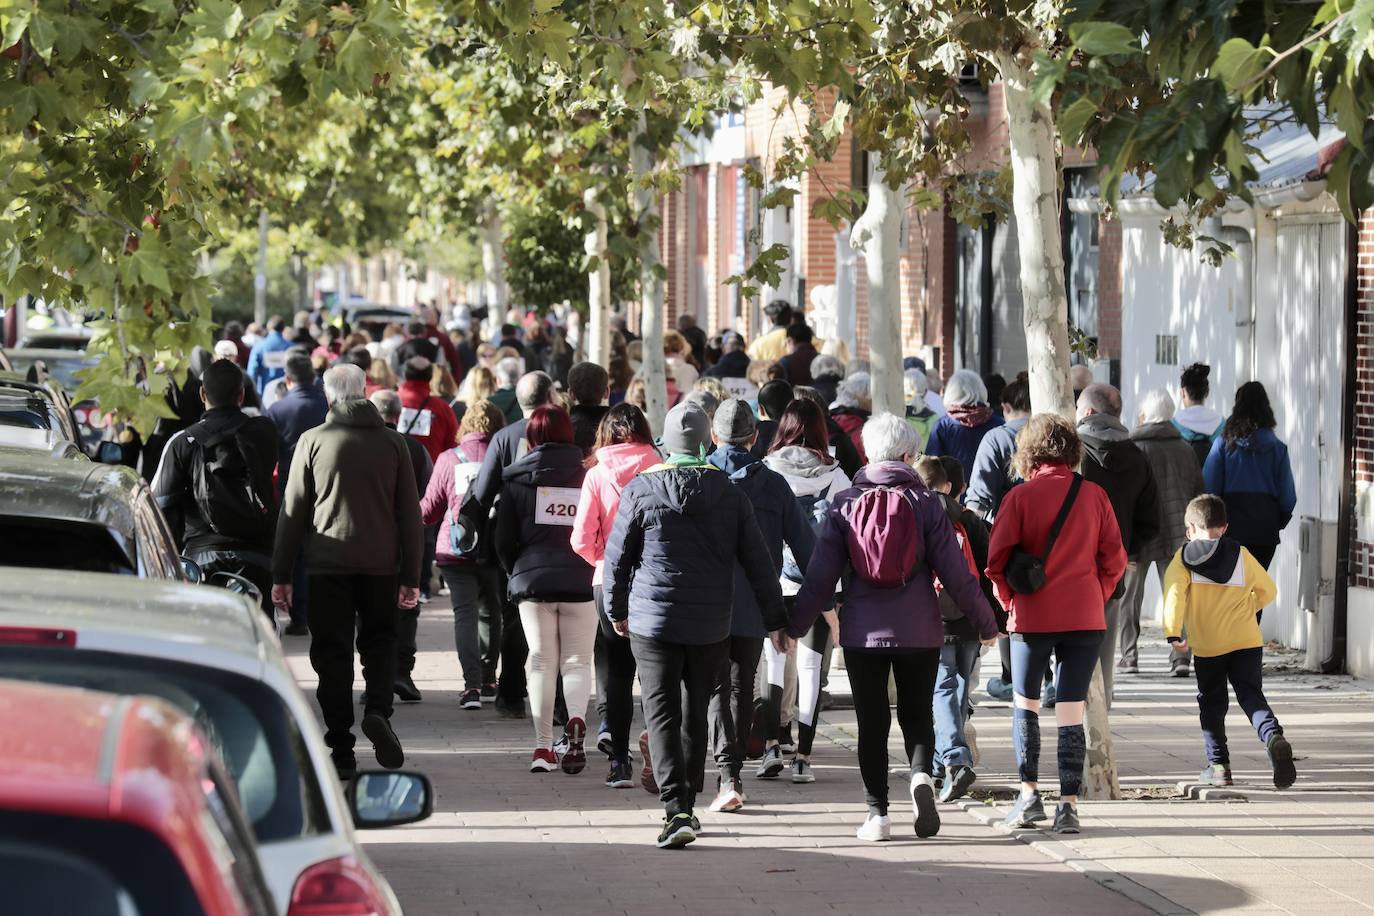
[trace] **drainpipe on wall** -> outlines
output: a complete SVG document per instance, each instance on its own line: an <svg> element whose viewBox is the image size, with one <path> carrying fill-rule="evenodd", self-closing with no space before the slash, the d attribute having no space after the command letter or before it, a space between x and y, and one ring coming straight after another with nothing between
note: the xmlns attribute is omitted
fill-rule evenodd
<svg viewBox="0 0 1374 916"><path fill-rule="evenodd" d="M1344 672L1346 660L1350 558L1354 520L1354 434L1358 348L1358 270L1359 228L1358 223L1346 225L1346 243L1345 326L1341 434L1342 476L1338 508L1335 586L1330 654L1322 660L1320 669L1323 674Z"/></svg>

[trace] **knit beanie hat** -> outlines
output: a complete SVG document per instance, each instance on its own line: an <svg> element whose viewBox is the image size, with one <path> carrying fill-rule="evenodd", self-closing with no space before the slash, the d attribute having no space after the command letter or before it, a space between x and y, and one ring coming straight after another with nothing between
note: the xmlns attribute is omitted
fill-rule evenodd
<svg viewBox="0 0 1374 916"><path fill-rule="evenodd" d="M697 456L710 447L710 422L706 413L699 405L689 401L684 401L669 411L665 419L662 441L664 451L669 455L686 455Z"/></svg>
<svg viewBox="0 0 1374 916"><path fill-rule="evenodd" d="M738 399L725 400L717 409L712 429L718 440L735 445L743 445L748 443L756 433L757 423L753 412L746 401Z"/></svg>

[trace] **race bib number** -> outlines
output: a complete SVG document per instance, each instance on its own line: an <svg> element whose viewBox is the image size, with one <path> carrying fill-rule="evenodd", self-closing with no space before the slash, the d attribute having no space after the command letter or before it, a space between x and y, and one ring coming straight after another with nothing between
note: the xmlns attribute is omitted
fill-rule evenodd
<svg viewBox="0 0 1374 916"><path fill-rule="evenodd" d="M732 398L750 401L757 397L758 388L746 378L727 377L720 379L727 392Z"/></svg>
<svg viewBox="0 0 1374 916"><path fill-rule="evenodd" d="M548 525L572 526L575 520L580 493L579 488L538 487L536 494L536 524Z"/></svg>
<svg viewBox="0 0 1374 916"><path fill-rule="evenodd" d="M287 351L284 350L280 351L263 352L261 361L263 366L270 370L275 370L284 369L287 357Z"/></svg>
<svg viewBox="0 0 1374 916"><path fill-rule="evenodd" d="M403 408L399 428L409 435L419 437L425 437L430 435L433 413L427 409Z"/></svg>

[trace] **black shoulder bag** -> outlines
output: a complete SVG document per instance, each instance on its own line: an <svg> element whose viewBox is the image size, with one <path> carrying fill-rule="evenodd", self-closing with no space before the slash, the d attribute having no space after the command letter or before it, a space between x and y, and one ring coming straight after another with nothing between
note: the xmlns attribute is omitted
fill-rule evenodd
<svg viewBox="0 0 1374 916"><path fill-rule="evenodd" d="M1047 582L1045 567L1058 537L1075 501L1083 480L1080 475L1074 473L1072 482L1057 516L1052 524L1042 557L1037 556L1018 547L1014 548L1004 570L1004 576L1014 593L1027 594L1036 592L1043 588Z"/></svg>

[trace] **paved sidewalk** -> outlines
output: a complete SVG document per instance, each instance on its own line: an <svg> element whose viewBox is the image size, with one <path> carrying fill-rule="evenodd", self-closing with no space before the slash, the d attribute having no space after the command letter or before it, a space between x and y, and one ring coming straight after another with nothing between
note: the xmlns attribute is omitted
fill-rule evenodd
<svg viewBox="0 0 1374 916"><path fill-rule="evenodd" d="M440 598L423 613L417 679L426 697L420 705L398 707L393 721L412 766L431 775L438 795L435 817L419 825L365 834L370 853L392 883L410 916L555 912L562 914L778 913L805 914L926 912L944 914L1145 914L1142 908L1014 838L992 831L958 808L946 805L942 831L935 840L915 840L902 782L894 772L893 843L861 844L853 834L865 811L854 755L837 745L818 740L814 761L818 781L810 787L745 778L750 803L741 815L700 813L707 835L682 852L659 851L653 845L662 813L654 798L640 789L614 791L603 787L604 767L597 752L588 770L579 776L527 773L532 734L528 721L499 720L489 706L478 713L459 709L450 613ZM307 690L314 679L305 656L307 639L286 639L293 664Z"/></svg>
<svg viewBox="0 0 1374 916"><path fill-rule="evenodd" d="M1374 706L1370 682L1300 672L1301 656L1283 650L1266 653L1266 692L1297 754L1299 781L1287 792L1274 791L1265 750L1234 703L1227 725L1235 779L1235 800L1193 800L1180 795L1179 783L1195 783L1204 762L1193 680L1168 678L1161 635L1156 627L1142 635L1142 675L1117 678L1117 699L1110 719L1125 801L1082 803L1083 834L1062 841L1043 831L1020 831L1020 839L1101 879L1131 890L1142 886L1160 896L1151 902L1156 912L1337 914L1374 912ZM1009 734L1010 704L993 702L979 689L975 721L982 755L978 788L1011 788L1016 782ZM1053 731L1046 721L1043 764L1050 762L1043 788L1053 790ZM842 733L853 732L852 712L834 709L823 717ZM1006 803L966 805L987 820L999 815ZM996 672L996 655L985 661L983 680Z"/></svg>

